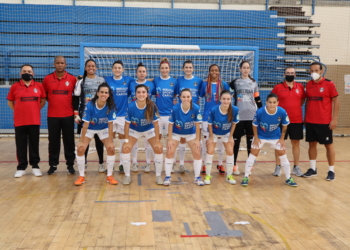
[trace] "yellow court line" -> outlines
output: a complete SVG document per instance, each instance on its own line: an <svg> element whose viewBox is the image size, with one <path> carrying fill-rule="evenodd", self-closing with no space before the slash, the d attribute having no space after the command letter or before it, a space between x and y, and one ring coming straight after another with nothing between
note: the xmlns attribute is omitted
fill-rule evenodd
<svg viewBox="0 0 350 250"><path fill-rule="evenodd" d="M232 207L230 207L230 208L239 212L247 215L264 224L274 231L275 233L279 235L279 236L282 240L286 246L287 249L290 250L291 250L291 248L284 236L275 228L269 224L265 221L259 218L254 215L239 209ZM208 201L206 202L208 202L219 205L223 206L225 205L216 202Z"/></svg>
<svg viewBox="0 0 350 250"><path fill-rule="evenodd" d="M98 201L102 201L103 198L105 193L106 187L106 183L105 183L102 190L100 195Z"/></svg>

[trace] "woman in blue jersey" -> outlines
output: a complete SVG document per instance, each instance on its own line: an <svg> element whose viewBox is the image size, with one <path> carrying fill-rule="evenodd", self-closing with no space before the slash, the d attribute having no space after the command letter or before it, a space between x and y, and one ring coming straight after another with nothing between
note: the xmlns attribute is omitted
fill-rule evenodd
<svg viewBox="0 0 350 250"><path fill-rule="evenodd" d="M202 114L201 116L199 105L192 103L191 89L183 89L180 93L180 97L181 103L176 104L173 108L169 120L168 138L167 147L167 152L165 162L165 168L166 176L164 180L163 185L171 185L171 171L173 164L173 158L181 138L184 138L187 142L192 152L192 155L194 160L193 164L195 177L194 182L195 183L200 186L205 185L200 176L201 161L200 148L200 124L202 120Z"/></svg>
<svg viewBox="0 0 350 250"><path fill-rule="evenodd" d="M143 63L139 63L136 69L136 75L137 79L131 82L129 86L129 97L130 95L132 101L136 101L136 86L141 84L145 85L148 89L148 95L151 99L151 96L155 94L155 87L153 82L149 81L146 79L147 75L147 70L146 66L143 65ZM138 172L137 152L138 150L138 141L134 146L131 153L132 159L132 166L131 170L134 172ZM147 141L143 144L145 144L146 156L146 161L150 163L151 149L151 148Z"/></svg>
<svg viewBox="0 0 350 250"><path fill-rule="evenodd" d="M129 85L134 79L128 76L123 76L124 68L123 62L120 60L118 60L113 63L112 68L113 76L109 76L105 77L106 82L108 83L111 88L113 96L114 101L116 106L116 114L117 118L113 123L113 132L118 133L119 145L119 161L120 159L119 169L120 173L124 173L121 157L122 151L121 153L122 146L124 142L125 137L124 133L125 117L128 105L129 89Z"/></svg>
<svg viewBox="0 0 350 250"><path fill-rule="evenodd" d="M206 142L209 136L208 129L208 121L209 113L212 108L220 103L220 93L224 90L230 90L229 85L225 82L221 80L220 75L220 69L218 65L212 64L209 68L209 73L206 81L202 85L200 91L200 96L205 98L205 103L204 108L202 128L203 137L202 146L202 155L204 164L207 162L205 158L207 150L206 147ZM217 168L220 174L225 174L225 169L222 164L223 154L223 145L220 140L218 144L218 154L220 162ZM202 173L206 174L205 164L204 166L203 164Z"/></svg>
<svg viewBox="0 0 350 250"><path fill-rule="evenodd" d="M245 135L246 136L247 152L249 157L252 142L253 138L252 123L256 109L262 107L262 103L260 98L258 86L257 82L250 76L251 69L249 61L242 61L239 66L240 67L241 77L232 81L230 84L230 86L234 92L234 105L239 108L240 119L240 123L236 127L233 137L235 142L234 147L234 166L233 175L239 175L240 173L237 163L237 158L238 156L241 137Z"/></svg>
<svg viewBox="0 0 350 250"><path fill-rule="evenodd" d="M233 146L234 144L233 135L236 125L239 121L238 109L236 106L232 106L231 99L232 99L231 94L229 90L223 90L220 95L220 102L222 103L215 106L210 110L208 117L208 126L209 138L207 141L206 170L206 176L204 180L204 184L210 184L212 163L214 154L215 148L217 141L221 140L226 150L226 160L227 174L226 181L232 184L236 184L236 182L232 175L234 158L233 153Z"/></svg>
<svg viewBox="0 0 350 250"><path fill-rule="evenodd" d="M144 137L149 143L155 153L156 182L156 183L162 186L163 182L161 176L163 156L162 146L159 139L158 113L156 105L153 103L148 95L148 86L141 84L136 86L135 92L136 100L128 105L128 109L126 117L125 130L125 141L123 145L123 152L122 156L125 175L123 182L124 186L131 183L130 170L130 153L134 145L138 140L139 138Z"/></svg>
<svg viewBox="0 0 350 250"><path fill-rule="evenodd" d="M103 143L107 151L107 176L106 181L114 185L119 184L112 176L115 157L115 152L113 140L113 121L116 117L115 110L115 106L109 85L107 83L103 83L98 86L96 94L86 106L83 117L84 124L81 132L81 136L77 145L77 153L76 158L80 176L75 182L74 184L78 186L82 185L85 181L84 171L85 169L85 162L84 153L92 138L97 134L99 138Z"/></svg>
<svg viewBox="0 0 350 250"><path fill-rule="evenodd" d="M266 143L273 145L279 158L286 177L285 183L290 186L294 187L298 186L290 175L290 164L287 158L285 150L285 143L284 139L287 127L290 122L287 114L285 110L278 106L278 96L273 93L268 95L265 107L257 110L253 120L253 130L254 136L250 153L245 166L245 175L241 183L242 186L248 186L249 180L249 175L251 174L251 170L258 155L262 146ZM281 130L280 125L283 125Z"/></svg>
<svg viewBox="0 0 350 250"><path fill-rule="evenodd" d="M104 82L103 78L98 76L95 74L97 70L96 63L93 59L89 59L85 62L84 73L83 78L79 80L76 84L73 95L74 120L78 124L77 129L77 134L80 134L83 124L81 118L88 103L93 97L97 91L99 85ZM104 151L102 142L99 138L97 134L94 135L96 150L98 155L99 161L99 165L98 172L103 173L105 169L103 162L103 153ZM57 168L51 166L47 174L53 174ZM89 145L88 145L85 152L85 165L87 162L87 156L89 149ZM86 165L85 168L88 166Z"/></svg>

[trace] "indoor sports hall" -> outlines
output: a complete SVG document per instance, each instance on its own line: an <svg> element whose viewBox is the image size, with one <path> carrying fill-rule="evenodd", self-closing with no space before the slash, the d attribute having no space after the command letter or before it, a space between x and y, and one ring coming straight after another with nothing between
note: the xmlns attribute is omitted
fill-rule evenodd
<svg viewBox="0 0 350 250"><path fill-rule="evenodd" d="M0 250L144 250L159 249L163 250L296 249L350 249L350 183L347 179L350 175L350 0L99 0L0 0L0 208ZM233 176L237 184L228 183L225 175L217 171L218 155L214 154L210 185L199 186L194 183L194 157L188 145L185 150L184 171L180 169L180 157L176 153L176 166L171 176L171 185L159 185L155 182L156 174L152 158L150 172L145 172L147 147L143 137L139 140L137 153L138 171L131 171L131 184L123 185L124 174L119 170L121 145L118 136L114 139L115 151L114 178L119 182L116 186L106 182L106 173L99 171L99 161L94 140L88 150L84 185L77 186L73 183L79 175L76 163L74 175L67 172L64 148L62 142L56 172L49 175L48 103L41 109L39 151L41 176L34 176L30 163L20 178L14 178L17 165L14 113L8 105L10 88L21 79L21 66L29 63L34 71L34 81L41 83L47 75L55 71L54 62L56 55L65 57L67 72L76 77L83 75L85 62L92 58L96 63L98 77L113 76L112 63L121 59L125 65L123 75L136 78L136 67L141 61L147 68L147 79L152 80L160 75L159 67L161 58L168 57L171 77L178 78L184 75L183 64L187 59L193 62L193 74L205 81L209 78L209 65L216 64L220 67L220 79L228 84L241 76L240 65L244 60L250 63L250 76L256 80L263 106L274 87L285 80L285 68L295 68L295 81L306 87L311 78L309 65L319 61L325 78L333 82L338 94L339 110L333 133L333 143L335 154L334 179L327 181L329 172L328 158L330 154L324 145L317 144L317 172L310 178L291 174L298 187L285 186L284 171L278 176L273 175L276 165L275 150L272 146L264 145L254 163L247 186L242 186L247 158L247 144L244 136L241 140L237 162L240 173ZM299 167L303 173L310 171L309 142L305 142L305 136L300 142ZM285 144L291 170L295 164L291 141L287 139ZM168 137L164 134L161 140L165 159ZM323 115L323 106L312 115L317 118ZM206 103L202 97L199 102L202 111ZM79 135L75 133L75 147L79 141ZM108 154L104 149L104 161ZM162 179L165 174L163 163ZM306 113L304 104L301 111Z"/></svg>

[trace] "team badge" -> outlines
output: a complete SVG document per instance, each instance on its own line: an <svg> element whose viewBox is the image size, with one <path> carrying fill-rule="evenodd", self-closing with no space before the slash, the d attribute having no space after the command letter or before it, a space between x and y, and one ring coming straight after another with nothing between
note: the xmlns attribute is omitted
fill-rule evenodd
<svg viewBox="0 0 350 250"><path fill-rule="evenodd" d="M123 85L126 85L126 81L125 82L124 80Z"/></svg>
<svg viewBox="0 0 350 250"><path fill-rule="evenodd" d="M69 82L67 80L65 84L67 86L69 86Z"/></svg>
<svg viewBox="0 0 350 250"><path fill-rule="evenodd" d="M197 120L202 120L202 115L200 114L197 115Z"/></svg>
<svg viewBox="0 0 350 250"><path fill-rule="evenodd" d="M278 119L279 123L281 121L281 117L278 117L277 121Z"/></svg>
<svg viewBox="0 0 350 250"><path fill-rule="evenodd" d="M116 119L116 114L117 113L113 112L113 119Z"/></svg>
<svg viewBox="0 0 350 250"><path fill-rule="evenodd" d="M97 121L97 120L98 119L94 118L90 120L90 124L95 125L96 125Z"/></svg>
<svg viewBox="0 0 350 250"><path fill-rule="evenodd" d="M139 126L137 125L139 122L139 120L137 118L132 117L131 120L131 124L135 126Z"/></svg>
<svg viewBox="0 0 350 250"><path fill-rule="evenodd" d="M183 127L183 123L180 121L176 120L175 123L175 127L179 130L181 130L181 127Z"/></svg>
<svg viewBox="0 0 350 250"><path fill-rule="evenodd" d="M264 123L260 123L260 128L264 131L266 132L267 128L268 128L268 124Z"/></svg>
<svg viewBox="0 0 350 250"><path fill-rule="evenodd" d="M300 90L296 89L296 93L299 93L299 91Z"/></svg>
<svg viewBox="0 0 350 250"><path fill-rule="evenodd" d="M199 84L196 82L194 82L194 86L197 86Z"/></svg>
<svg viewBox="0 0 350 250"><path fill-rule="evenodd" d="M156 89L156 97L159 98L160 98L161 93L161 89L162 88L158 87Z"/></svg>
<svg viewBox="0 0 350 250"><path fill-rule="evenodd" d="M215 122L214 120L213 125L215 129L220 129L221 125L219 122Z"/></svg>
<svg viewBox="0 0 350 250"><path fill-rule="evenodd" d="M286 121L289 122L290 120L289 121L289 116L287 114L286 119Z"/></svg>
<svg viewBox="0 0 350 250"><path fill-rule="evenodd" d="M174 85L173 81L172 83L171 81L170 86L173 87Z"/></svg>
<svg viewBox="0 0 350 250"><path fill-rule="evenodd" d="M324 88L322 86L320 89L320 92L323 92L324 90Z"/></svg>
<svg viewBox="0 0 350 250"><path fill-rule="evenodd" d="M38 91L35 87L33 91L36 93L38 92Z"/></svg>
<svg viewBox="0 0 350 250"><path fill-rule="evenodd" d="M193 120L195 118L195 114L192 114L191 117Z"/></svg>
<svg viewBox="0 0 350 250"><path fill-rule="evenodd" d="M237 116L237 120L240 120L240 117L238 113Z"/></svg>

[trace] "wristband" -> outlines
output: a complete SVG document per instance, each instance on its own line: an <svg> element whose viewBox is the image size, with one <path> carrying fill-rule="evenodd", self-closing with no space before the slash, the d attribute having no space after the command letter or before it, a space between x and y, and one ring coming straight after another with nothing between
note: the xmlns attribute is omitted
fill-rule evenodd
<svg viewBox="0 0 350 250"><path fill-rule="evenodd" d="M129 139L124 139L124 142L127 143L129 142Z"/></svg>
<svg viewBox="0 0 350 250"><path fill-rule="evenodd" d="M79 115L79 111L74 111L74 115L76 116Z"/></svg>

